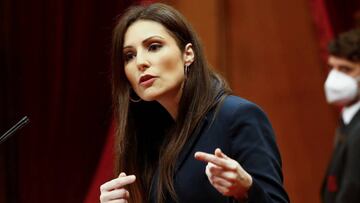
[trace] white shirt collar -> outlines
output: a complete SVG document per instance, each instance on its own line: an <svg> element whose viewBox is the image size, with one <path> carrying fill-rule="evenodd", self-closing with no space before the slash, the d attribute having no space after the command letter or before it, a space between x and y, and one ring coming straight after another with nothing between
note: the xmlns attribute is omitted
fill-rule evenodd
<svg viewBox="0 0 360 203"><path fill-rule="evenodd" d="M360 100L358 101L352 105L347 107L344 107L342 111L342 118L344 122L346 125L350 123L355 114L357 113L360 108Z"/></svg>

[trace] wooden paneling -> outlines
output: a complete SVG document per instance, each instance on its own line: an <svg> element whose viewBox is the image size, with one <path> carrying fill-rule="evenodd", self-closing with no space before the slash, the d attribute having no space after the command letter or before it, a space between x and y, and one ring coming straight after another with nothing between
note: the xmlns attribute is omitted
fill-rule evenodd
<svg viewBox="0 0 360 203"><path fill-rule="evenodd" d="M286 187L293 202L319 202L319 194L323 176L332 147L332 138L336 120L336 116L325 102L323 90L323 84L326 74L319 59L317 44L314 38L313 28L306 1L289 1L285 0L257 1L233 0L228 3L230 24L228 33L231 46L229 51L230 71L227 75L236 93L257 103L264 108L273 124L282 156Z"/></svg>
<svg viewBox="0 0 360 203"><path fill-rule="evenodd" d="M195 30L198 34L204 46L205 53L211 65L213 65L215 69L219 69L220 65L221 57L219 57L219 51L217 47L221 46L219 39L221 36L221 30L218 30L221 18L220 20L221 10L218 8L222 5L221 1L215 0L195 0L197 1L189 0L184 0L180 1L173 0L166 2L173 6L181 12L191 23Z"/></svg>

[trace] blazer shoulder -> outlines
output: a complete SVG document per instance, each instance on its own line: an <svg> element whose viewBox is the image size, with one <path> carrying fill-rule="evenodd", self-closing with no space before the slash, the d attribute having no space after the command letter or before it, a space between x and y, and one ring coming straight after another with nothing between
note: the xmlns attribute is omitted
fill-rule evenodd
<svg viewBox="0 0 360 203"><path fill-rule="evenodd" d="M248 106L247 105L253 106L252 105L258 106L256 104L248 100L238 96L233 95L230 95L226 96L223 102L224 107L234 107L242 105Z"/></svg>
<svg viewBox="0 0 360 203"><path fill-rule="evenodd" d="M267 117L264 111L256 104L250 101L240 97L232 95L228 95L230 96L225 97L224 101L220 104L218 112L218 115L222 117L224 116L229 118L238 117Z"/></svg>

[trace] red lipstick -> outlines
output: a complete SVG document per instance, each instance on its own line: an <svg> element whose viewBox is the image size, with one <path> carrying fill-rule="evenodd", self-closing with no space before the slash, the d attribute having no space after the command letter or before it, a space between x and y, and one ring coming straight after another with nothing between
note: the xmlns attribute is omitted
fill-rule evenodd
<svg viewBox="0 0 360 203"><path fill-rule="evenodd" d="M156 77L148 74L141 76L139 80L139 84L142 86L149 87L147 86L151 86L154 81L155 81Z"/></svg>

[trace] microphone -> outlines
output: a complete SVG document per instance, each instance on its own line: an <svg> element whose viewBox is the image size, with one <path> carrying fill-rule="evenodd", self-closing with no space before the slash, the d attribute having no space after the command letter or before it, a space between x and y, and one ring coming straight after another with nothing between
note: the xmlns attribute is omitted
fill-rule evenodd
<svg viewBox="0 0 360 203"><path fill-rule="evenodd" d="M22 128L24 126L29 123L30 120L29 119L27 116L25 116L13 126L7 131L2 135L0 137L0 144L10 137L11 136L18 130Z"/></svg>

